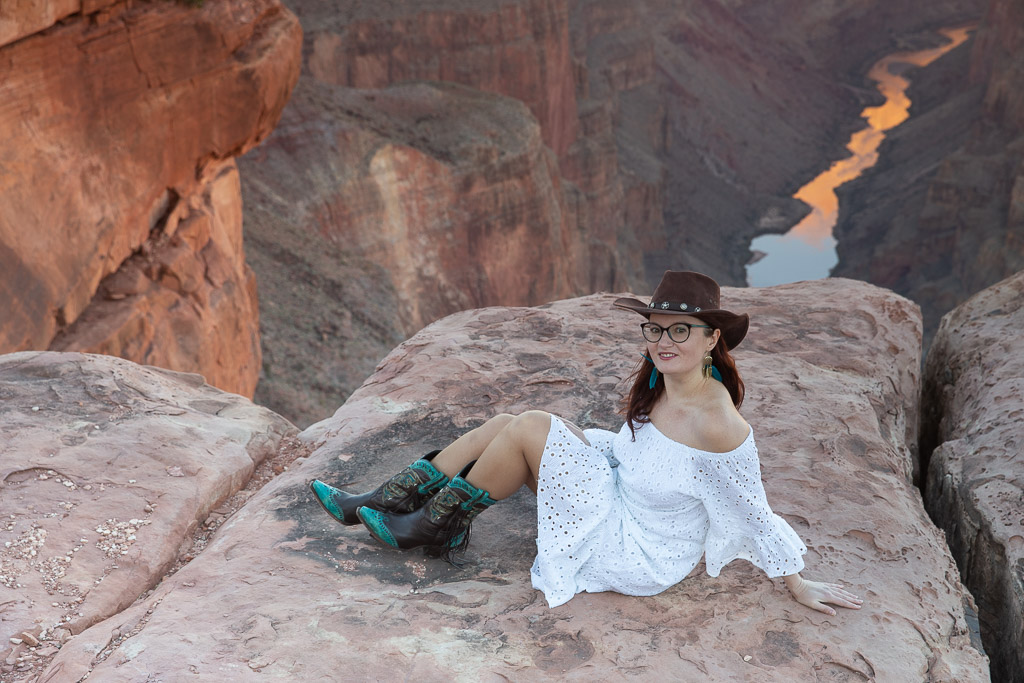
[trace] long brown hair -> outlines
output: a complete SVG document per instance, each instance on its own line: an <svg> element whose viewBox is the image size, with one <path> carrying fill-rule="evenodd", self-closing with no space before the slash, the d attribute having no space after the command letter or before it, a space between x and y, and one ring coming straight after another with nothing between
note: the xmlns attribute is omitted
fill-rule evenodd
<svg viewBox="0 0 1024 683"><path fill-rule="evenodd" d="M664 380L660 372L653 388L649 387L650 375L654 363L646 358L646 348L631 376L631 387L624 401L624 409L626 420L635 441L635 424L643 424L650 421L649 414L665 389ZM735 406L739 408L744 400L745 388L735 363L725 344L724 340L721 336L711 352L714 367L717 368ZM713 331L707 331L705 335L709 336Z"/></svg>

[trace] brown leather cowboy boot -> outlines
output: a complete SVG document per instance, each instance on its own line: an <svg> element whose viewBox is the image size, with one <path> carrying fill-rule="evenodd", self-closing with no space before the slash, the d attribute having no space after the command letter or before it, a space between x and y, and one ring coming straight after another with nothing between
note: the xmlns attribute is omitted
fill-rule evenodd
<svg viewBox="0 0 1024 683"><path fill-rule="evenodd" d="M473 486L464 479L475 462L468 465L422 507L408 514L396 514L362 507L357 510L357 515L375 539L394 548L407 549L426 546L428 554L440 555L447 561L455 565L452 555L466 548L469 541L469 529L472 521L483 511L495 503L487 491Z"/></svg>
<svg viewBox="0 0 1024 683"><path fill-rule="evenodd" d="M359 507L401 513L412 512L422 506L449 481L448 477L434 467L430 461L441 451L435 450L419 459L372 491L360 494L347 493L316 479L309 484L316 499L327 513L344 525L355 525L361 522L356 512Z"/></svg>

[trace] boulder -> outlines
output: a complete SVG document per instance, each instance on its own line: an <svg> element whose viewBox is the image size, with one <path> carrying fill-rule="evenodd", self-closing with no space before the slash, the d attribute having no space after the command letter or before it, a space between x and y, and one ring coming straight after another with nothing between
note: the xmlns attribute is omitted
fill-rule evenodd
<svg viewBox="0 0 1024 683"><path fill-rule="evenodd" d="M252 396L260 367L255 279L243 260L239 182L232 159L260 141L272 130L298 76L302 31L295 17L276 0L136 3L89 0L73 4L18 1L0 10L0 155L5 160L0 185L0 296L6 303L0 321L0 352L47 349L104 352L202 374L221 388ZM30 35L3 34L6 20L35 29Z"/></svg>
<svg viewBox="0 0 1024 683"><path fill-rule="evenodd" d="M925 500L929 514L944 531L965 582L977 600L982 635L991 660L993 680L1016 681L1024 679L1024 433L1021 428L1024 406L1024 282L1024 271L978 293L943 317L924 368L922 454L928 456Z"/></svg>
<svg viewBox="0 0 1024 683"><path fill-rule="evenodd" d="M429 326L393 351L335 415L307 429L300 437L318 448L311 457L261 490L218 533L203 554L129 609L69 640L41 680L77 679L87 672L104 681L132 681L161 672L191 672L199 680L245 679L254 673L298 679L479 680L799 680L988 681L986 657L971 644L963 606L970 601L938 530L928 520L910 476L919 397L920 313L915 305L889 292L852 281L830 280L765 289L724 290L725 306L752 314L752 329L736 355L749 389L743 411L758 438L768 499L806 541L809 578L843 581L866 599L864 609L827 616L793 602L783 584L738 561L713 580L699 567L691 577L659 595L642 598L609 593L583 594L552 610L530 584L529 569L535 550L536 501L525 489L479 517L463 567L379 546L361 527L339 527L314 502L306 485L315 476L356 491L368 489L415 458L497 413L543 407L589 427L618 428L617 402L642 349L637 315L612 308L613 295L601 294L530 308L492 308L458 313ZM108 648L113 629L133 636Z"/></svg>
<svg viewBox="0 0 1024 683"><path fill-rule="evenodd" d="M213 509L243 486L261 462L277 453L284 438L297 432L285 419L243 398L208 386L199 375L177 373L105 356L74 353L23 352L0 356L0 588L0 638L0 660L11 655L9 638L23 639L22 632L45 644L58 643L123 610L160 581L191 544L192 534ZM26 655L27 643L20 643L16 655Z"/></svg>

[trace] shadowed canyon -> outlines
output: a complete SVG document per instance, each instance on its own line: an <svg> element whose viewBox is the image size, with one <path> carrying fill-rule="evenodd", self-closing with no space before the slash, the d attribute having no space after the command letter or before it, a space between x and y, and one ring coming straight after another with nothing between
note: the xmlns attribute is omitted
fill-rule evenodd
<svg viewBox="0 0 1024 683"><path fill-rule="evenodd" d="M0 681L250 680L265 674L315 679L380 665L374 680L621 680L1024 680L1024 369L1024 318L1024 4L1017 0L837 3L731 0L429 0L425 2L277 0L53 0L0 5L0 643ZM548 408L584 425L610 428L638 343L606 292L648 294L666 269L702 271L725 285L724 302L752 314L752 334L736 356L752 393L744 409L758 435L768 493L810 548L809 572L834 574L868 599L865 610L830 621L790 603L781 586L740 562L713 580L701 571L654 599L593 593L549 611L530 587L531 524L507 537L499 515L481 517L465 568L387 552L350 529L328 528L303 484L313 477L364 487L495 413ZM835 280L745 288L754 237L787 232L810 212L797 191L844 156L864 112L883 101L868 72L882 57L937 47L941 29L969 25L967 40L920 69L895 56L885 69L908 79L909 118L885 133L874 165L837 188ZM519 493L502 506L526 519L537 512L532 497Z"/></svg>

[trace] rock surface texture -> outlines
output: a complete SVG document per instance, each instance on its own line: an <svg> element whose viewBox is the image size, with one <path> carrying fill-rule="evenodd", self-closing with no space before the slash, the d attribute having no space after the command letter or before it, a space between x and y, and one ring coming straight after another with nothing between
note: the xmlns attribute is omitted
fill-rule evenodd
<svg viewBox="0 0 1024 683"><path fill-rule="evenodd" d="M925 499L930 516L943 528L967 586L976 595L985 647L991 659L993 680L1016 681L1024 679L1024 433L1020 427L1024 418L1024 345L1019 334L1024 327L1024 273L1020 273L977 294L942 319L925 367L922 453L929 455Z"/></svg>
<svg viewBox="0 0 1024 683"><path fill-rule="evenodd" d="M290 423L268 410L205 384L200 376L144 367L114 357L73 353L24 352L0 356L0 660L2 680L22 680L36 661L53 654L57 646L127 607L161 580L191 543L191 535L213 509L245 484L259 463L278 452L283 438L296 432ZM89 656L102 661L107 644ZM105 639L113 644L121 636L108 632Z"/></svg>
<svg viewBox="0 0 1024 683"><path fill-rule="evenodd" d="M311 498L306 483L315 476L361 491L491 415L542 406L586 426L619 427L615 404L641 349L636 315L611 308L611 295L597 295L531 308L495 308L459 313L431 325L393 351L337 414L302 433L317 449L302 467L284 474L254 497L217 535L205 552L133 607L69 640L41 681L76 680L87 671L103 682L134 681L156 672L190 671L196 680L245 680L258 674L305 680L336 679L351 671L376 680L714 680L797 680L988 681L986 658L969 642L963 604L969 600L938 530L927 519L910 476L918 409L920 317L914 304L866 284L834 280L768 289L724 291L726 306L752 313L752 330L736 356L749 388L744 410L758 438L768 499L808 542L808 576L842 580L867 599L864 609L830 618L794 603L783 586L742 561L729 566L717 580L699 572L659 596L640 598L608 593L581 595L553 610L530 585L536 506L525 490L479 516L464 568L456 568L414 552L402 554L376 545L362 529L337 526ZM113 629L134 634L98 662Z"/></svg>
<svg viewBox="0 0 1024 683"><path fill-rule="evenodd" d="M242 254L240 188L233 159L264 138L276 122L298 75L302 31L295 17L275 0L205 2L200 9L181 2L98 2L4 3L0 18L0 156L5 162L0 184L0 296L5 302L0 319L0 352L47 348L110 353L141 362L201 373L220 388L252 396L261 366L255 281Z"/></svg>
<svg viewBox="0 0 1024 683"><path fill-rule="evenodd" d="M926 343L932 337L942 316L974 293L1024 269L1024 94L1024 5L1016 0L991 0L969 55L957 49L929 68L922 79L913 76L911 118L882 143L879 166L841 190L840 216L836 229L839 263L832 274L859 278L890 288L918 302L923 309Z"/></svg>

